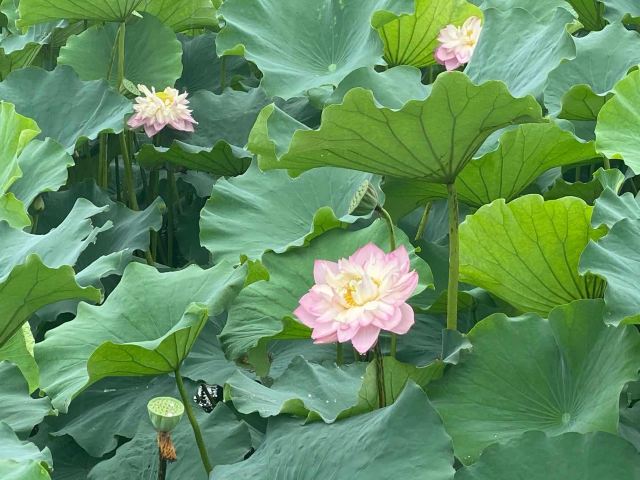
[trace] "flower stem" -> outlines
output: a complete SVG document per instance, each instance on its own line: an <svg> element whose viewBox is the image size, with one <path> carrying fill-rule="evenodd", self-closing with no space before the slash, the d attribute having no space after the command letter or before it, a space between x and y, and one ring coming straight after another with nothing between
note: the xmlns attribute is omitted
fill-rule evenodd
<svg viewBox="0 0 640 480"><path fill-rule="evenodd" d="M397 246L394 224L392 219L389 213L382 207L378 205L377 210L386 222L389 230L389 236L390 250L392 251L396 250Z"/></svg>
<svg viewBox="0 0 640 480"><path fill-rule="evenodd" d="M167 172L168 188L168 196L167 217L167 261L168 266L173 266L174 245L175 223L175 208L176 198L174 194L175 175L172 167L170 165Z"/></svg>
<svg viewBox="0 0 640 480"><path fill-rule="evenodd" d="M125 75L125 41L126 23L121 21L118 31L118 79L117 81L118 89L122 88Z"/></svg>
<svg viewBox="0 0 640 480"><path fill-rule="evenodd" d="M221 93L223 93L226 86L226 56L222 56L220 60L221 60L220 69L220 89Z"/></svg>
<svg viewBox="0 0 640 480"><path fill-rule="evenodd" d="M432 208L432 202L428 202L426 205L420 222L414 240L416 241L420 240L423 236L428 220L430 212Z"/></svg>
<svg viewBox="0 0 640 480"><path fill-rule="evenodd" d="M344 351L343 344L339 342L336 342L336 363L339 367L340 366L344 364Z"/></svg>
<svg viewBox="0 0 640 480"><path fill-rule="evenodd" d="M131 159L129 153L127 133L126 130L119 135L120 139L121 152L124 164L125 172L125 178L127 193L128 193L129 207L137 212L139 208L136 196L135 187L133 176L133 171Z"/></svg>
<svg viewBox="0 0 640 480"><path fill-rule="evenodd" d="M186 413L192 428L199 451L203 465L208 475L212 472L212 468L201 431L194 414L189 397L187 394L184 383L178 368L174 371L177 386L181 396L182 401L184 405Z"/></svg>
<svg viewBox="0 0 640 480"><path fill-rule="evenodd" d="M453 330L457 330L458 303L459 261L459 223L458 200L455 184L451 183L447 185L448 196L449 224L449 273L448 284L447 307L447 329Z"/></svg>
<svg viewBox="0 0 640 480"><path fill-rule="evenodd" d="M390 356L395 359L397 354L397 348L398 338L397 334L393 333L391 334L390 351Z"/></svg>
<svg viewBox="0 0 640 480"><path fill-rule="evenodd" d="M159 448L159 465L158 476L158 480L166 480L167 461L163 456Z"/></svg>
<svg viewBox="0 0 640 480"><path fill-rule="evenodd" d="M378 398L379 408L387 407L386 398L385 386L384 367L384 362L383 357L381 351L379 341L374 348L374 354L376 365L376 380L378 392Z"/></svg>
<svg viewBox="0 0 640 480"><path fill-rule="evenodd" d="M603 160L603 165L605 170L607 170L611 168L610 161L610 159L606 157Z"/></svg>
<svg viewBox="0 0 640 480"><path fill-rule="evenodd" d="M99 158L98 179L97 183L101 188L106 189L108 188L108 151L107 153L108 133L101 133L99 136Z"/></svg>

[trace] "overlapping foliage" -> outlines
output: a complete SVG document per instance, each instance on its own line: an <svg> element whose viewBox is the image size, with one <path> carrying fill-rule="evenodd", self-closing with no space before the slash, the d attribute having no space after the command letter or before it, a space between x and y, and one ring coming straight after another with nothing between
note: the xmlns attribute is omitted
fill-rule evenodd
<svg viewBox="0 0 640 480"><path fill-rule="evenodd" d="M146 402L157 396L182 397L189 414L172 433L179 460L168 467L166 478L296 480L401 478L431 480L573 479L632 480L640 479L640 293L636 280L640 273L640 154L640 6L621 0L1 0L0 59L0 479L15 480L156 478L160 469L155 433L147 417ZM311 330L294 315L300 299L314 283L314 260L337 261L371 242L386 251L402 245L420 279L409 301L416 322L406 335L381 334L376 352L362 356L345 344L313 344ZM152 138L126 125L142 86L188 92L195 131L165 129ZM482 32L469 64L449 73L434 57L442 28L461 25L471 16L482 18ZM219 386L222 398L196 404L191 399L202 385Z"/></svg>

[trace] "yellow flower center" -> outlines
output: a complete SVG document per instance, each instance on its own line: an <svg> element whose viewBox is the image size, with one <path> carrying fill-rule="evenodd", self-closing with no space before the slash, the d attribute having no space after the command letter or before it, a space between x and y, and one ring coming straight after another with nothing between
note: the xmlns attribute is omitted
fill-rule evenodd
<svg viewBox="0 0 640 480"><path fill-rule="evenodd" d="M174 101L174 97L171 95L164 92L157 92L156 95L164 104L168 106L172 104Z"/></svg>
<svg viewBox="0 0 640 480"><path fill-rule="evenodd" d="M358 305L357 304L353 297L353 295L356 289L354 286L350 285L346 290L343 296L343 297L345 301L350 307L354 307Z"/></svg>

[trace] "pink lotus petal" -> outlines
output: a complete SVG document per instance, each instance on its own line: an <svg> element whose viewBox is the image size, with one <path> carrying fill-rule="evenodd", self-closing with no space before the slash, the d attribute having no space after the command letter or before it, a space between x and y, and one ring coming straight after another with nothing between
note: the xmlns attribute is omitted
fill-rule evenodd
<svg viewBox="0 0 640 480"><path fill-rule="evenodd" d="M357 333L351 340L354 347L361 355L365 353L374 346L377 341L378 337L380 333L380 329L376 327L372 326L368 326L359 329Z"/></svg>

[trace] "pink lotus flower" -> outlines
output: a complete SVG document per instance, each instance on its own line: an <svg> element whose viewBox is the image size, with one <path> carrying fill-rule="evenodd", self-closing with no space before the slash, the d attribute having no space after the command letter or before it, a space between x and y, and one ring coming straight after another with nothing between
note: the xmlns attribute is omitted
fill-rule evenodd
<svg viewBox="0 0 640 480"><path fill-rule="evenodd" d="M314 275L316 284L300 299L300 305L294 313L302 323L313 329L312 336L316 343L351 342L358 352L364 355L376 342L381 330L402 334L406 333L414 323L414 312L406 302L415 290L418 283L418 274L414 271L410 271L410 261L406 249L402 246L391 253L387 254L374 244L368 244L358 250L347 259L340 259L337 263L323 260L315 260Z"/></svg>
<svg viewBox="0 0 640 480"><path fill-rule="evenodd" d="M481 21L478 17L472 16L467 19L461 27L450 24L441 30L438 39L440 45L435 52L435 57L438 63L444 65L448 71L458 68L460 65L468 63L472 56L480 35L482 27Z"/></svg>
<svg viewBox="0 0 640 480"><path fill-rule="evenodd" d="M147 136L152 137L168 125L177 130L189 132L193 132L196 122L191 115L192 111L188 107L187 93L179 94L178 90L168 87L163 92L156 92L154 87L150 91L145 85L138 85L138 89L145 95L136 98L134 108L135 114L129 119L128 124L131 128L135 128L143 126Z"/></svg>

